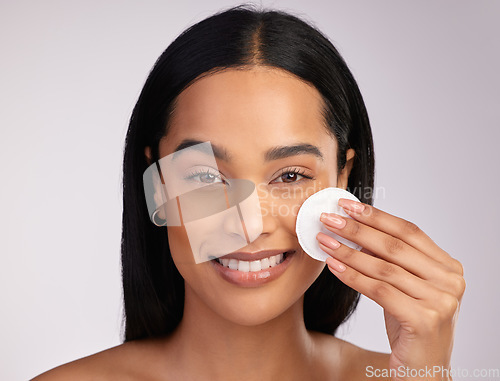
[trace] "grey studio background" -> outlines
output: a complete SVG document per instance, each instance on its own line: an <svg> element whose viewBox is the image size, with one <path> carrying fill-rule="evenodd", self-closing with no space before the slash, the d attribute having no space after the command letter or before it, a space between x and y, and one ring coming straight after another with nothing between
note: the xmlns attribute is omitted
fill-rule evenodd
<svg viewBox="0 0 500 381"><path fill-rule="evenodd" d="M158 56L182 30L214 12L240 2L232 1L46 1L1 1L0 6L0 177L0 380L26 380L50 368L120 344L122 307L120 268L121 202L121 158L128 119L147 74ZM287 10L314 23L332 40L351 68L364 96L373 128L376 160L376 187L382 189L375 206L416 223L435 241L464 264L467 288L457 326L452 367L466 370L500 368L498 318L500 314L499 247L499 131L498 106L500 102L500 1L466 1L338 1L290 1L264 1L260 4ZM341 337L372 350L389 351L381 308L364 297L355 316L341 329Z"/></svg>

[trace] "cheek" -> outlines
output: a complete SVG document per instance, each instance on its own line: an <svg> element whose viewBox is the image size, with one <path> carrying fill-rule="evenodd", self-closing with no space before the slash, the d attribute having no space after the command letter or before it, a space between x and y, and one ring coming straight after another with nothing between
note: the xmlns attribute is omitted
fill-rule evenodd
<svg viewBox="0 0 500 381"><path fill-rule="evenodd" d="M281 226L285 228L288 232L296 236L295 227L297 215L300 208L306 199L321 190L330 187L337 187L336 170L329 171L325 169L319 173L314 181L309 181L303 186L286 187L281 190L273 189L270 193L269 201L267 201L267 205L270 205L269 211L279 219Z"/></svg>
<svg viewBox="0 0 500 381"><path fill-rule="evenodd" d="M290 234L296 237L295 226L298 212L302 204L307 198L321 189L320 184L316 182L312 182L307 186L293 188L289 188L279 191L271 192L271 200L269 204L272 208L268 208L274 216L278 219L280 226L286 230Z"/></svg>
<svg viewBox="0 0 500 381"><path fill-rule="evenodd" d="M300 202L294 201L281 200L274 204L272 213L277 220L281 228L285 230L290 235L296 236L295 229L297 214L301 204Z"/></svg>
<svg viewBox="0 0 500 381"><path fill-rule="evenodd" d="M296 221L298 212L304 201L313 194L322 189L336 186L334 179L330 178L326 179L322 178L323 181L319 181L311 182L310 186L298 188L292 192L283 192L279 198L273 198L275 206L274 211L274 215L277 219L281 228L285 230L289 236L293 236L295 245L300 251L295 259L297 265L293 267L296 271L291 277L299 281L295 284L298 289L294 292L305 292L321 273L325 267L325 263L312 258L303 251L298 242L296 231Z"/></svg>
<svg viewBox="0 0 500 381"><path fill-rule="evenodd" d="M196 263L195 259L192 252L190 243L184 226L176 227L168 226L168 236L170 251L175 266L187 285L201 292L205 289L212 289L208 286L210 282L210 265L208 262L200 263Z"/></svg>
<svg viewBox="0 0 500 381"><path fill-rule="evenodd" d="M171 255L174 262L180 273L184 276L183 272L184 272L195 263L188 237L185 229L183 226L177 227L172 226L168 226L168 238Z"/></svg>
<svg viewBox="0 0 500 381"><path fill-rule="evenodd" d="M325 267L325 263L314 259L309 256L304 252L303 251L304 265L303 263L304 272L307 276L306 282L310 285L316 280L321 273Z"/></svg>

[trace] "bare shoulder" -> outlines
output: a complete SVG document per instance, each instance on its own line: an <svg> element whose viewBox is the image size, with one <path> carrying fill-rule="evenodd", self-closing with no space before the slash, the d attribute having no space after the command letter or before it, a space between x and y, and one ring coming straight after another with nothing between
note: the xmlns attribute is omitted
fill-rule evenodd
<svg viewBox="0 0 500 381"><path fill-rule="evenodd" d="M154 359L155 348L162 344L154 339L148 339L146 340L137 340L121 344L116 346L56 367L35 377L30 381L65 381L69 380L80 381L106 381L121 380L125 381L138 380L155 380L150 374L145 374L152 369L146 365Z"/></svg>
<svg viewBox="0 0 500 381"><path fill-rule="evenodd" d="M327 368L331 379L347 380L376 380L378 381L389 380L385 378L377 378L377 370L389 369L389 354L372 351L359 347L346 341L333 336L321 333L316 333L316 345L320 360Z"/></svg>

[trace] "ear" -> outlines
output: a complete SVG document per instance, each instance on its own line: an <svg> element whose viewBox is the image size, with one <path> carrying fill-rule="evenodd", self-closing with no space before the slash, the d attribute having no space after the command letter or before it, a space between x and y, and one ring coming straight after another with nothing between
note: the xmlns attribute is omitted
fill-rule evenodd
<svg viewBox="0 0 500 381"><path fill-rule="evenodd" d="M353 148L347 150L346 155L346 163L344 167L337 177L337 187L340 188L345 189L347 188L349 175L352 169L354 161L354 158L356 154Z"/></svg>
<svg viewBox="0 0 500 381"><path fill-rule="evenodd" d="M147 165L151 165L151 150L149 146L146 146L145 149L144 153L145 153L147 163L149 164Z"/></svg>

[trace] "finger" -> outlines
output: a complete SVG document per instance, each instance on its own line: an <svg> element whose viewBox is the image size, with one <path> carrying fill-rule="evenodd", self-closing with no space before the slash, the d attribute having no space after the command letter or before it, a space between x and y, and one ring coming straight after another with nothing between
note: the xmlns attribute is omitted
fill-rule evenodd
<svg viewBox="0 0 500 381"><path fill-rule="evenodd" d="M411 222L385 212L370 205L346 199L340 199L339 204L345 211L349 215L356 220L399 239L418 250L438 261L453 271L463 274L463 269L459 262L452 258L447 252L443 250L427 235L416 225Z"/></svg>
<svg viewBox="0 0 500 381"><path fill-rule="evenodd" d="M330 271L343 283L359 292L374 301L382 307L385 312L393 316L399 323L403 327L410 330L414 334L419 334L424 333L427 337L432 339L438 337L436 334L450 329L453 325L460 307L460 302L453 296L444 292L433 293L433 300L428 299L422 300L413 298L388 283L368 277L347 265L342 265L341 271L337 271L334 258L328 258L326 262Z"/></svg>
<svg viewBox="0 0 500 381"><path fill-rule="evenodd" d="M429 306L438 306L443 303L444 298L452 297L459 301L462 299L466 286L464 278L454 273L447 273L447 281L441 282L429 282L421 279L402 268L379 258L373 257L373 255L362 251L358 251L340 243L324 233L320 232L317 236L319 247L333 258L337 263L339 268L346 265L360 272L369 277L386 282L410 296L416 299L425 300L430 302Z"/></svg>
<svg viewBox="0 0 500 381"><path fill-rule="evenodd" d="M345 284L371 299L381 306L386 311L395 317L403 325L408 324L413 325L418 322L418 318L424 308L417 300L399 290L390 284L385 282L368 277L360 272L346 265L344 271L337 271L331 257L326 262L330 271L340 280Z"/></svg>
<svg viewBox="0 0 500 381"><path fill-rule="evenodd" d="M377 256L397 265L401 267L423 279L430 279L439 278L444 268L443 266L404 242L383 232L361 223L355 220L334 214L323 214L321 220L326 228L336 234L358 244L372 252ZM442 270L438 274L437 270Z"/></svg>
<svg viewBox="0 0 500 381"><path fill-rule="evenodd" d="M408 272L422 279L431 281L434 287L440 290L458 295L464 287L463 277L457 273L451 271L441 263L425 255L399 239L352 219L333 214L323 215L321 219L327 229L343 237L360 245L388 264L379 266L388 268L390 264L396 265ZM357 252L357 250L352 249L347 254Z"/></svg>
<svg viewBox="0 0 500 381"><path fill-rule="evenodd" d="M332 248L330 241L331 237L325 234L320 232L317 237L321 249L334 258L341 264L344 264L371 278L380 280L390 284L411 297L418 299L432 298L431 294L437 291L431 284L414 275L397 265L388 262L382 259L374 257L341 244L337 249Z"/></svg>

